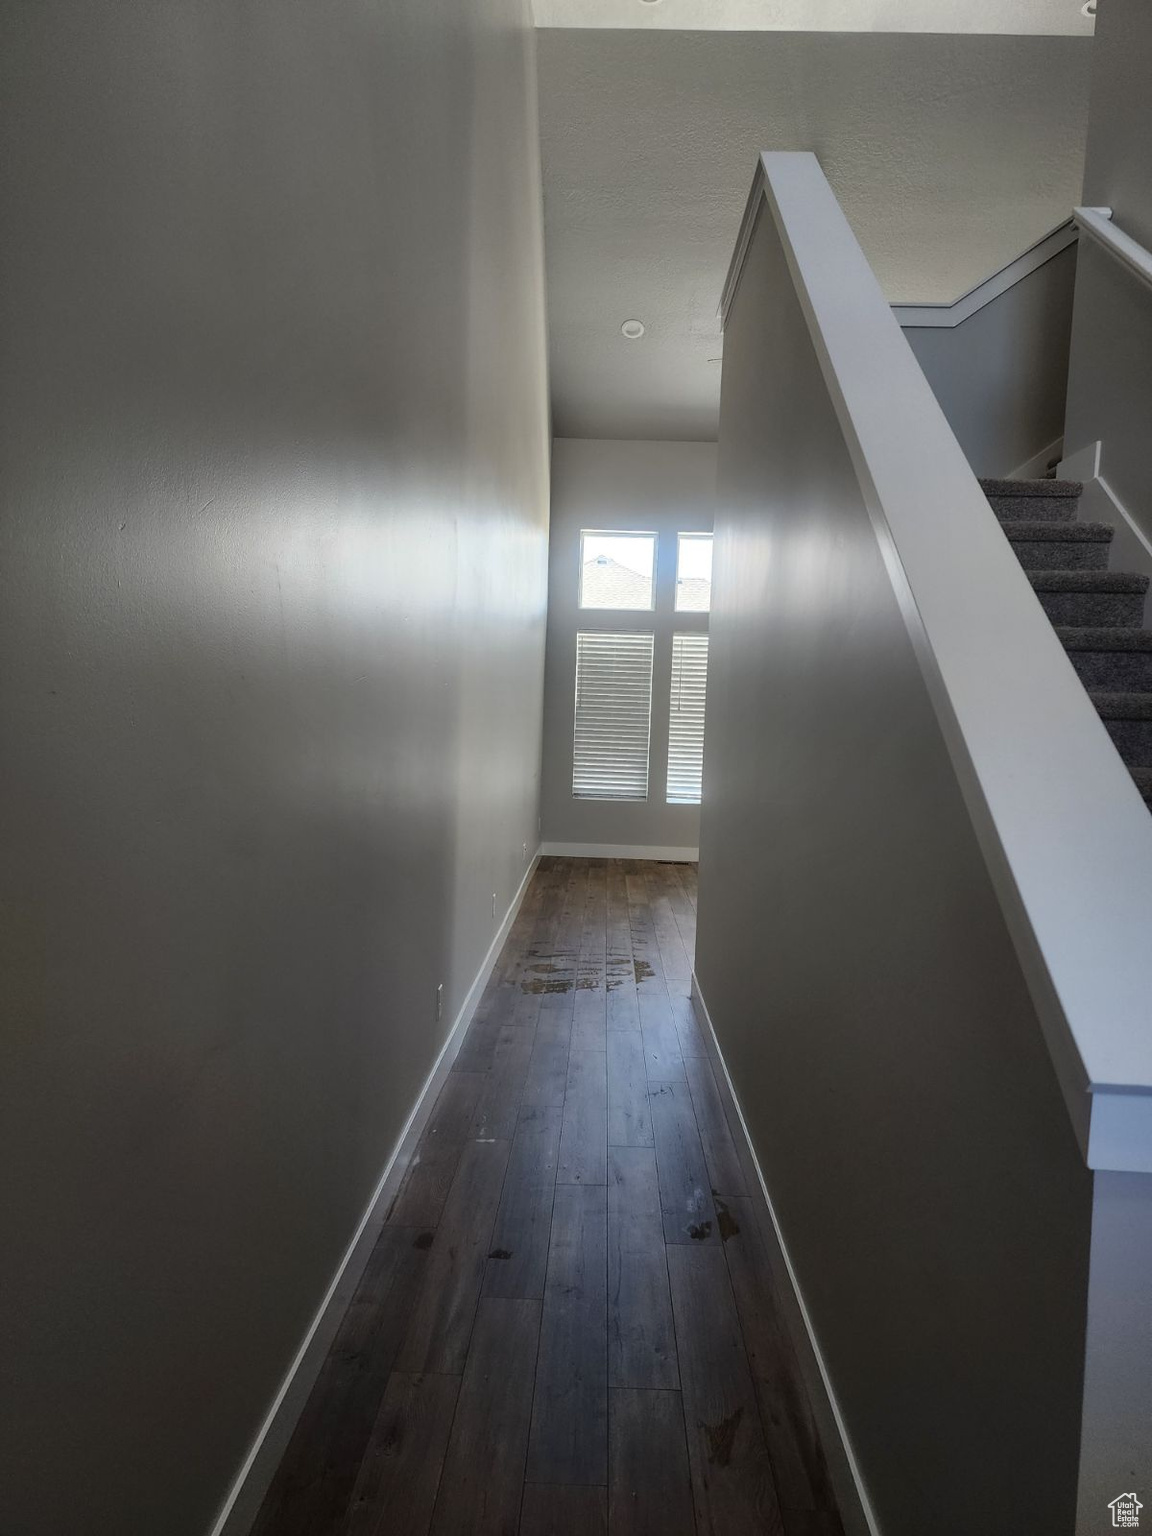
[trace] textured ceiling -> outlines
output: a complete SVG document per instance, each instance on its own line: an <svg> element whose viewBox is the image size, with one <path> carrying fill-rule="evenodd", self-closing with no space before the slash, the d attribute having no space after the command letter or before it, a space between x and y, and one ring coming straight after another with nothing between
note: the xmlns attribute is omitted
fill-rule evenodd
<svg viewBox="0 0 1152 1536"><path fill-rule="evenodd" d="M575 437L712 439L717 430L721 341L716 308L759 150L815 150L891 301L951 301L1019 253L1068 215L1081 189L1091 46L1088 38L766 33L585 30L541 30L538 40L554 431ZM620 336L620 323L638 316L648 329L639 342Z"/></svg>
<svg viewBox="0 0 1152 1536"><path fill-rule="evenodd" d="M852 32L916 32L1078 35L1091 35L1095 22L1084 16L1080 0L653 0L532 0L537 26L632 28L653 28L692 31L717 30L781 30Z"/></svg>

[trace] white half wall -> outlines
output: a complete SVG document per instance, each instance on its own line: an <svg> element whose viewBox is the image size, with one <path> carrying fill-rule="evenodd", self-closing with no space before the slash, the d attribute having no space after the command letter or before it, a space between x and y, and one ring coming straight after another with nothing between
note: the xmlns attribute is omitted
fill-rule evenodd
<svg viewBox="0 0 1152 1536"><path fill-rule="evenodd" d="M726 321L717 505L712 688L702 821L696 974L742 1110L855 1463L882 1536L1014 1536L1019 1530L1071 1533L1076 1499L1091 1185L1048 1047L973 820L913 627L939 640L942 603L923 573L938 568L955 585L958 544L1002 554L1002 536L960 458L830 197L818 201L800 156L780 156L778 204L758 210ZM992 600L983 614L955 601L948 612L1027 643L1031 630L1063 680L1039 608L1024 608L1024 630L1003 624ZM988 578L1032 601L1006 560ZM968 530L948 545L947 519ZM921 601L902 606L901 580Z"/></svg>

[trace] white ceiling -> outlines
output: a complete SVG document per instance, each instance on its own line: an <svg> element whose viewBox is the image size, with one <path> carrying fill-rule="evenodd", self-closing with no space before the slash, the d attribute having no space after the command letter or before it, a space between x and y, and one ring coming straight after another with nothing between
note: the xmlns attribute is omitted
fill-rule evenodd
<svg viewBox="0 0 1152 1536"><path fill-rule="evenodd" d="M539 27L646 28L693 31L720 30L754 31L761 30L1047 35L1090 35L1095 22L1083 15L1081 0L532 0L536 23Z"/></svg>
<svg viewBox="0 0 1152 1536"><path fill-rule="evenodd" d="M891 301L951 301L1009 261L1067 216L1081 191L1091 42L1077 38L584 29L538 32L539 73L554 431L572 437L713 439L717 429L721 340L716 308L759 150L815 150ZM647 326L641 341L626 341L619 324L635 316ZM1004 0L1003 9L1049 9L1048 0Z"/></svg>

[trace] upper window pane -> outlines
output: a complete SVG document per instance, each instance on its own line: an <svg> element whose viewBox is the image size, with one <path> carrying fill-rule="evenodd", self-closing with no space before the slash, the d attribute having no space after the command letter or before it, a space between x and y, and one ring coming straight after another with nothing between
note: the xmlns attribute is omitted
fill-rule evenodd
<svg viewBox="0 0 1152 1536"><path fill-rule="evenodd" d="M713 535L692 533L678 535L678 549L675 609L681 612L710 612Z"/></svg>
<svg viewBox="0 0 1152 1536"><path fill-rule="evenodd" d="M651 611L653 607L656 535L651 533L582 531L581 538L580 607L586 609L641 610Z"/></svg>

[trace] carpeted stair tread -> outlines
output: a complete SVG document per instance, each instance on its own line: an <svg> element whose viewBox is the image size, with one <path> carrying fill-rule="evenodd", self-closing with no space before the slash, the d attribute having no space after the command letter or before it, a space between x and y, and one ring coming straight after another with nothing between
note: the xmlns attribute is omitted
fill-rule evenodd
<svg viewBox="0 0 1152 1536"><path fill-rule="evenodd" d="M1109 692L1091 691L1090 696L1101 717L1107 719L1139 720L1148 721L1152 720L1152 692Z"/></svg>
<svg viewBox="0 0 1152 1536"><path fill-rule="evenodd" d="M1075 519L1080 503L1073 499L1042 498L990 498L989 503L1002 528L1016 521L1068 522Z"/></svg>
<svg viewBox="0 0 1152 1536"><path fill-rule="evenodd" d="M1044 479L1026 480L983 478L979 483L987 496L1017 498L1034 497L1078 500L1083 491L1083 482Z"/></svg>
<svg viewBox="0 0 1152 1536"><path fill-rule="evenodd" d="M1103 691L1128 692L1152 690L1152 630L1142 628L1059 625L1056 631L1073 666L1085 687L1092 692Z"/></svg>
<svg viewBox="0 0 1152 1536"><path fill-rule="evenodd" d="M1025 572L1036 591L1062 593L1143 594L1147 592L1150 580L1148 576L1133 572L1115 572L1108 570L1042 570Z"/></svg>
<svg viewBox="0 0 1152 1536"><path fill-rule="evenodd" d="M1045 480L986 480L981 482L993 511L1002 524L1018 521L1068 521L1076 517L1082 487L1078 482Z"/></svg>
<svg viewBox="0 0 1152 1536"><path fill-rule="evenodd" d="M1020 564L1028 571L1070 571L1105 570L1109 564L1114 529L1106 524L1075 521L1008 519L1001 518L1001 526Z"/></svg>
<svg viewBox="0 0 1152 1536"><path fill-rule="evenodd" d="M1152 630L1144 628L1056 626L1056 633L1068 651L1152 652Z"/></svg>
<svg viewBox="0 0 1152 1536"><path fill-rule="evenodd" d="M1025 572L1042 607L1054 626L1137 627L1143 624L1148 577L1129 572L1118 572L1090 567L1046 569L1037 563L1025 568ZM1100 549L1105 546L1047 546L1058 548ZM1018 550L1029 546L1013 546Z"/></svg>
<svg viewBox="0 0 1152 1536"><path fill-rule="evenodd" d="M981 479L980 483L1009 542L1111 739L1148 806L1152 809L1152 628L1144 627L1145 599L1151 581L1142 573L1108 570L1115 530L1108 524L1077 521L1082 484L1070 481Z"/></svg>
<svg viewBox="0 0 1152 1536"><path fill-rule="evenodd" d="M1109 524L1075 521L1033 521L1020 519L1003 523L1003 531L1011 543L1022 542L1110 543L1114 537L1114 528Z"/></svg>

